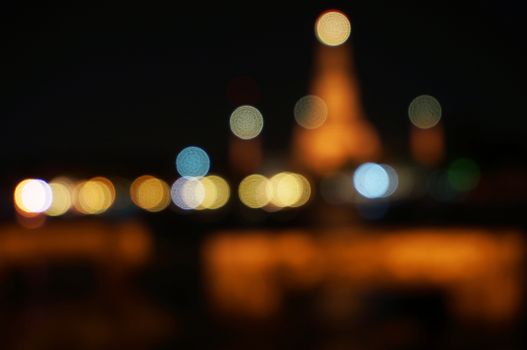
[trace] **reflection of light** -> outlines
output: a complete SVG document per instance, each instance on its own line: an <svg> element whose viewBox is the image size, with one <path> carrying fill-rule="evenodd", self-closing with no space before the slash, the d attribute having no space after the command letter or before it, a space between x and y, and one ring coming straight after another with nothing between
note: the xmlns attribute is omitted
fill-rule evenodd
<svg viewBox="0 0 527 350"><path fill-rule="evenodd" d="M273 195L273 188L270 181L264 176L258 174L254 174L248 176L241 181L238 191L240 200L248 207L253 208L260 208L266 206L270 201Z"/></svg>
<svg viewBox="0 0 527 350"><path fill-rule="evenodd" d="M220 208L226 204L229 199L230 195L230 188L227 182L222 178L218 176L214 175L210 175L201 179L200 180L204 188L204 196L203 200L198 209L216 209Z"/></svg>
<svg viewBox="0 0 527 350"><path fill-rule="evenodd" d="M273 191L272 190L273 195L271 199L271 203L279 208L290 207L299 207L306 203L309 199L311 191L309 182L301 175L288 172L282 172L275 175L270 179Z"/></svg>
<svg viewBox="0 0 527 350"><path fill-rule="evenodd" d="M294 114L296 122L301 126L307 129L312 129L320 127L326 120L328 112L327 106L323 99L317 96L312 95L308 95L303 97L299 99L295 105L294 110Z"/></svg>
<svg viewBox="0 0 527 350"><path fill-rule="evenodd" d="M440 121L442 112L440 103L434 97L427 95L422 95L415 98L411 103L408 111L410 120L412 124L419 128L423 129L427 129L433 127Z"/></svg>
<svg viewBox="0 0 527 350"><path fill-rule="evenodd" d="M115 199L115 189L111 181L103 177L96 177L80 183L76 189L76 196L74 206L80 212L84 214L101 214L110 208Z"/></svg>
<svg viewBox="0 0 527 350"><path fill-rule="evenodd" d="M15 205L23 212L28 213L40 213L45 211L50 207L53 196L51 188L45 181L38 179L26 179L19 183L15 189L14 196Z"/></svg>
<svg viewBox="0 0 527 350"><path fill-rule="evenodd" d="M202 203L205 197L205 189L203 185L199 179L182 177L176 180L173 184L171 188L171 197L174 204L180 208L186 210L195 209L199 207Z"/></svg>
<svg viewBox="0 0 527 350"><path fill-rule="evenodd" d="M162 180L149 175L145 175L137 178L132 184L130 188L130 195L132 200L138 207L151 212L157 212L166 208L170 202L169 186Z"/></svg>
<svg viewBox="0 0 527 350"><path fill-rule="evenodd" d="M223 232L210 236L204 241L202 253L206 289L213 304L222 314L257 318L271 317L288 309L289 291L293 288L316 290L326 288L337 292L344 289L347 293L332 293L322 305L329 315L342 315L342 305L351 306L343 303L358 298L366 292L372 294L382 291L387 284L402 291L424 285L451 296L448 304L453 316L460 319L474 319L497 322L510 321L521 315L524 285L522 258L526 252L522 232L484 229L432 228L375 229L375 234L364 234L363 230L354 227L318 230L252 230ZM361 285L360 290L356 290L350 285ZM379 203L369 201L373 206Z"/></svg>
<svg viewBox="0 0 527 350"><path fill-rule="evenodd" d="M41 228L46 222L46 216L41 214L42 213L27 213L19 211L17 211L16 214L16 219L19 225L27 229L34 229Z"/></svg>
<svg viewBox="0 0 527 350"><path fill-rule="evenodd" d="M246 140L254 138L259 135L263 127L263 117L259 110L252 106L246 105L238 107L234 110L230 117L230 128L233 133L238 137L242 139Z"/></svg>
<svg viewBox="0 0 527 350"><path fill-rule="evenodd" d="M59 216L64 214L71 208L72 204L72 185L70 181L64 178L58 178L51 181L49 185L52 191L53 200L49 208L47 209L46 214L50 216Z"/></svg>
<svg viewBox="0 0 527 350"><path fill-rule="evenodd" d="M357 168L353 176L353 183L356 190L363 196L367 198L379 198L384 196L389 187L389 176L386 170L380 165L373 163L365 163Z"/></svg>
<svg viewBox="0 0 527 350"><path fill-rule="evenodd" d="M193 146L184 148L177 156L176 161L176 167L178 172L181 176L190 177L199 177L204 176L208 173L210 165L210 160L208 155L203 149Z"/></svg>
<svg viewBox="0 0 527 350"><path fill-rule="evenodd" d="M316 35L319 41L324 44L330 46L338 46L344 43L349 38L351 31L351 24L347 17L342 13L338 11L328 11L320 16L316 21L315 30Z"/></svg>
<svg viewBox="0 0 527 350"><path fill-rule="evenodd" d="M448 180L451 186L455 189L459 191L465 192L474 189L477 185L479 181L480 173L478 165L470 159L462 158L456 160L449 166L448 173Z"/></svg>

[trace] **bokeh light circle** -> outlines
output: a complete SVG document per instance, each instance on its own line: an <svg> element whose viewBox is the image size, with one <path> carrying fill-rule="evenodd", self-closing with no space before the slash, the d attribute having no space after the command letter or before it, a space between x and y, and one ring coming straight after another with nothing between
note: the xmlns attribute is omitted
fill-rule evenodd
<svg viewBox="0 0 527 350"><path fill-rule="evenodd" d="M300 195L295 203L292 204L291 207L299 207L304 205L308 202L311 197L311 185L307 178L300 174L293 174L299 184L300 191L301 191Z"/></svg>
<svg viewBox="0 0 527 350"><path fill-rule="evenodd" d="M411 123L415 126L422 129L427 129L431 128L437 124L440 120L442 115L442 109L440 104L438 100L432 96L428 95L421 95L412 100L409 106L408 112Z"/></svg>
<svg viewBox="0 0 527 350"><path fill-rule="evenodd" d="M78 211L83 214L95 215L104 213L111 207L115 200L115 188L113 184L109 179L102 177L96 177L89 180L82 182L76 186L75 193L74 207Z"/></svg>
<svg viewBox="0 0 527 350"><path fill-rule="evenodd" d="M40 179L27 179L20 182L16 187L14 193L14 200L17 208L24 213L35 214L45 212L51 205L53 197L51 188L48 183Z"/></svg>
<svg viewBox="0 0 527 350"><path fill-rule="evenodd" d="M73 185L68 179L64 178L58 178L51 181L49 185L52 191L52 202L50 206L46 211L46 215L51 216L59 216L65 214L73 206L72 191Z"/></svg>
<svg viewBox="0 0 527 350"><path fill-rule="evenodd" d="M276 206L281 208L288 207L292 205L297 202L300 198L302 185L293 174L286 172L282 172L277 174L270 178L270 181L273 188L273 195L271 199L271 203Z"/></svg>
<svg viewBox="0 0 527 350"><path fill-rule="evenodd" d="M210 159L207 153L202 149L198 147L194 146L190 146L185 148L177 155L176 160L176 167L178 172L181 176L188 177L200 177L204 176L208 173L210 166Z"/></svg>
<svg viewBox="0 0 527 350"><path fill-rule="evenodd" d="M324 124L327 118L328 111L328 107L323 99L317 96L313 95L308 95L299 99L296 103L294 109L294 116L297 124L307 129L314 129L319 127Z"/></svg>
<svg viewBox="0 0 527 350"><path fill-rule="evenodd" d="M399 183L399 177L396 170L391 166L386 164L381 164L382 167L386 172L388 176L388 187L385 193L384 193L382 197L389 197L393 195L396 191L398 189Z"/></svg>
<svg viewBox="0 0 527 350"><path fill-rule="evenodd" d="M346 15L339 11L327 11L318 18L315 25L315 33L318 40L323 44L330 46L338 46L347 41L351 33L351 24Z"/></svg>
<svg viewBox="0 0 527 350"><path fill-rule="evenodd" d="M353 183L356 190L363 196L370 199L383 197L387 192L389 188L389 183L390 179L388 173L381 165L374 163L364 163L355 170L353 177Z"/></svg>
<svg viewBox="0 0 527 350"><path fill-rule="evenodd" d="M154 212L158 212L163 210L170 204L170 190L166 182L151 175L143 175L134 180L130 188L130 195L133 202L135 204L139 207L147 211Z"/></svg>
<svg viewBox="0 0 527 350"><path fill-rule="evenodd" d="M219 176L215 175L210 175L200 179L200 181L204 188L204 196L203 200L198 209L218 209L222 207L226 204L230 197L230 189L229 185L226 180Z"/></svg>
<svg viewBox="0 0 527 350"><path fill-rule="evenodd" d="M181 177L174 182L171 188L171 197L174 204L180 208L186 210L190 210L198 208L202 203L205 197L205 189L203 185L199 179L193 178L189 178Z"/></svg>
<svg viewBox="0 0 527 350"><path fill-rule="evenodd" d="M229 120L230 126L232 133L241 139L247 140L252 139L258 136L261 132L263 128L263 117L259 110L252 106L248 105L244 105L235 109L232 113Z"/></svg>
<svg viewBox="0 0 527 350"><path fill-rule="evenodd" d="M252 174L243 179L239 185L238 192L241 202L245 205L250 208L261 208L265 206L270 202L273 197L273 187L269 179L262 175L258 174Z"/></svg>
<svg viewBox="0 0 527 350"><path fill-rule="evenodd" d="M309 199L311 192L310 183L301 175L290 172L282 172L273 176L270 180L273 191L272 192L271 204L279 208L294 207L298 207L304 205Z"/></svg>

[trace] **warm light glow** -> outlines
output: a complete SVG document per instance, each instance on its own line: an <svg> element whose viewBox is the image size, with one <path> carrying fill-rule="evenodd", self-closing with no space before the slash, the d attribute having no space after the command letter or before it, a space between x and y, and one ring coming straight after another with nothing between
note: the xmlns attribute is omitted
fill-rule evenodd
<svg viewBox="0 0 527 350"><path fill-rule="evenodd" d="M338 11L328 11L320 16L316 21L315 30L316 35L319 41L324 44L330 46L338 46L347 41L351 33L351 25L346 15Z"/></svg>
<svg viewBox="0 0 527 350"><path fill-rule="evenodd" d="M288 172L282 172L273 176L270 180L273 191L272 190L273 195L270 203L279 208L290 207L298 207L306 203L309 199L311 191L309 182L301 175Z"/></svg>
<svg viewBox="0 0 527 350"><path fill-rule="evenodd" d="M265 176L257 174L253 174L248 176L241 181L238 191L240 200L248 207L253 208L261 208L267 205L271 200L273 196L273 187L270 181Z"/></svg>
<svg viewBox="0 0 527 350"><path fill-rule="evenodd" d="M51 206L53 195L51 188L45 181L38 179L25 179L16 186L14 194L14 199L16 207L21 211L25 213L41 213L47 210Z"/></svg>
<svg viewBox="0 0 527 350"><path fill-rule="evenodd" d="M62 178L58 178L51 181L49 185L52 191L53 198L50 206L45 213L50 216L59 216L65 214L72 206L72 183L68 179Z"/></svg>
<svg viewBox="0 0 527 350"><path fill-rule="evenodd" d="M47 221L47 217L41 213L28 213L18 210L16 213L16 220L19 225L24 228L32 230L37 229L41 229Z"/></svg>
<svg viewBox="0 0 527 350"><path fill-rule="evenodd" d="M258 136L262 130L263 126L263 117L259 110L252 106L246 105L238 107L234 110L230 117L230 128L234 135L240 138L245 140L252 139Z"/></svg>
<svg viewBox="0 0 527 350"><path fill-rule="evenodd" d="M317 96L312 95L308 95L303 97L299 99L295 105L294 110L294 116L297 123L301 126L307 129L314 129L320 127L326 120L328 112L328 108L326 104L323 99Z"/></svg>
<svg viewBox="0 0 527 350"><path fill-rule="evenodd" d="M114 186L110 180L103 177L96 177L78 184L75 190L75 199L74 206L80 213L87 214L101 214L108 210L112 205L115 199L115 190Z"/></svg>
<svg viewBox="0 0 527 350"><path fill-rule="evenodd" d="M230 188L226 180L216 175L211 175L200 179L200 181L204 188L204 197L202 202L198 209L217 209L222 207L226 204L229 199L230 195Z"/></svg>
<svg viewBox="0 0 527 350"><path fill-rule="evenodd" d="M231 137L229 140L229 168L234 174L241 175L247 175L256 172L261 166L263 158L262 144L262 140L259 138L248 140L243 140L236 137Z"/></svg>
<svg viewBox="0 0 527 350"><path fill-rule="evenodd" d="M442 124L438 123L433 127L426 129L422 129L415 126L412 126L410 130L410 147L413 158L419 163L426 166L431 167L439 165L445 156L445 139L444 130Z"/></svg>
<svg viewBox="0 0 527 350"><path fill-rule="evenodd" d="M342 316L342 305L352 306L347 311L350 315L361 311L354 308L365 296L386 293L386 287L396 291L431 290L444 296L444 310L454 319L466 321L507 323L523 316L525 263L525 241L523 233L512 229L501 230L469 228L404 227L399 229L376 227L366 229L353 225L349 227L301 230L297 228L290 230L248 230L215 232L207 237L202 245L202 251L205 289L214 309L224 314L271 320L287 311L292 289L307 296L322 290L329 292L322 306L328 315Z"/></svg>
<svg viewBox="0 0 527 350"><path fill-rule="evenodd" d="M138 207L151 212L159 212L166 208L170 202L170 191L168 185L162 180L149 175L145 175L137 178L132 184L130 188L130 195L132 200Z"/></svg>
<svg viewBox="0 0 527 350"><path fill-rule="evenodd" d="M208 154L202 149L198 147L193 146L189 146L184 149L177 155L176 162L176 167L178 172L181 176L188 177L200 177L204 176L208 173L210 166L210 160Z"/></svg>
<svg viewBox="0 0 527 350"><path fill-rule="evenodd" d="M427 95L422 95L415 98L411 103L408 110L409 116L411 123L417 127L422 129L426 129L430 128L434 126L439 122L441 118L442 112L441 106L437 99L431 96Z"/></svg>
<svg viewBox="0 0 527 350"><path fill-rule="evenodd" d="M154 246L154 238L150 229L143 223L133 220L120 220L109 222L101 220L84 220L80 221L58 220L52 220L43 225L47 218L45 215L37 215L30 218L17 215L17 219L22 219L21 226L2 223L2 231L0 235L0 255L3 266L7 263L15 268L35 264L48 265L58 261L79 261L96 266L101 270L114 269L117 265L123 272L146 265L153 254ZM36 229L36 231L30 231L26 229Z"/></svg>
<svg viewBox="0 0 527 350"><path fill-rule="evenodd" d="M173 184L171 188L171 197L174 204L180 208L185 210L189 210L198 208L203 202L205 197L205 189L203 185L199 179L193 178L187 178L183 177L176 180Z"/></svg>
<svg viewBox="0 0 527 350"><path fill-rule="evenodd" d="M377 159L381 156L382 146L374 126L366 119L366 115L361 102L359 85L356 72L353 66L353 58L349 48L345 46L334 48L319 46L316 51L314 72L310 90L311 95L320 97L326 105L328 110L327 117L323 124L314 129L306 129L302 127L296 127L293 132L293 147L295 166L300 166L320 176L326 176L336 172L350 162L356 162L360 163Z"/></svg>
<svg viewBox="0 0 527 350"><path fill-rule="evenodd" d="M357 168L353 176L353 183L356 190L363 196L367 198L379 198L385 195L389 188L390 179L386 170L378 164L374 163L365 163Z"/></svg>

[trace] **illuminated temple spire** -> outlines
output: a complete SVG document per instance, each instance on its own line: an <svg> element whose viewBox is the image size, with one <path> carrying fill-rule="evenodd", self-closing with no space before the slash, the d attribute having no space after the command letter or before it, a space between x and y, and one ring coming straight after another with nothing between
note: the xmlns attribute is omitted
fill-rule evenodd
<svg viewBox="0 0 527 350"><path fill-rule="evenodd" d="M351 51L348 46L330 47L318 45L315 61L315 73L311 88L311 93L322 98L326 102L328 109L328 116L326 121L320 128L309 130L298 127L294 130L294 158L297 164L319 175L329 173L343 166L349 162L361 162L378 158L381 152L381 146L377 133L373 127L364 117L364 113L360 100L360 96L357 79L354 69Z"/></svg>

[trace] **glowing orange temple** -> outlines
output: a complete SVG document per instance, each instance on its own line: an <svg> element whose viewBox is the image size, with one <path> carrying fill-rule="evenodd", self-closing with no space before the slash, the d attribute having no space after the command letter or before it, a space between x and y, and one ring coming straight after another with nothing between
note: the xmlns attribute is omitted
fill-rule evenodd
<svg viewBox="0 0 527 350"><path fill-rule="evenodd" d="M315 76L312 86L312 93L325 101L328 107L328 117L325 123L317 129L309 130L298 128L294 131L295 160L302 166L317 174L322 175L333 171L351 161L360 162L377 158L381 152L381 145L376 132L371 124L364 117L364 112L361 105L358 84L354 71L352 57L349 48L344 45L336 48L320 46L316 59L316 67Z"/></svg>

